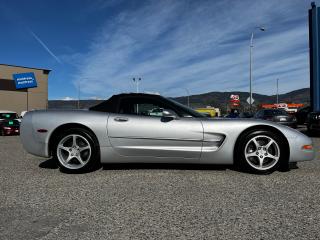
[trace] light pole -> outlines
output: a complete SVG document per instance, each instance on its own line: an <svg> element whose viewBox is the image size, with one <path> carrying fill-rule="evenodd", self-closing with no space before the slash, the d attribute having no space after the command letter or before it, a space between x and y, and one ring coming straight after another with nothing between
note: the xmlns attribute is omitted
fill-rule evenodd
<svg viewBox="0 0 320 240"><path fill-rule="evenodd" d="M141 80L141 77L137 78L134 77L133 80L134 83L136 83L136 92L139 93L139 84Z"/></svg>
<svg viewBox="0 0 320 240"><path fill-rule="evenodd" d="M254 28L254 29L251 34L250 45L250 67L249 71L250 85L250 102L249 100L250 108L250 112L252 112L252 61L253 45L253 39L255 30L258 29L261 31L265 31L267 30L263 27L258 27Z"/></svg>
<svg viewBox="0 0 320 240"><path fill-rule="evenodd" d="M279 85L279 80L277 77L276 86L277 87L276 100L277 104L279 104L279 91L278 93Z"/></svg>
<svg viewBox="0 0 320 240"><path fill-rule="evenodd" d="M78 83L78 109L80 109L80 93L81 89L79 88L81 88L80 81Z"/></svg>
<svg viewBox="0 0 320 240"><path fill-rule="evenodd" d="M187 95L187 106L190 107L190 93L188 89L186 88L181 88L184 89L186 91Z"/></svg>

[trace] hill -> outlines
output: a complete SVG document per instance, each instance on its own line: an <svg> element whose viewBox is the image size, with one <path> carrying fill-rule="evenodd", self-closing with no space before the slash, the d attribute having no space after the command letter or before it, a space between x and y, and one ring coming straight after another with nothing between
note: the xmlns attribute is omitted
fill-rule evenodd
<svg viewBox="0 0 320 240"><path fill-rule="evenodd" d="M221 109L225 110L229 100L231 94L239 95L242 108L246 108L250 105L246 101L249 96L249 92L239 92L235 91L233 92L212 92L196 95L192 95L189 97L190 105L195 108L198 107L212 106L221 108ZM283 94L279 94L279 103L283 102L290 103L303 103L307 105L310 103L310 88L304 88L297 90L293 91ZM271 95L271 96L253 93L253 97L254 101L254 105L265 103L276 103L276 95ZM174 99L181 103L187 104L187 96L182 97L178 97Z"/></svg>
<svg viewBox="0 0 320 240"><path fill-rule="evenodd" d="M231 94L239 95L241 103L241 108L248 108L248 104L246 100L249 96L249 92L239 92L236 91L232 92L212 92L195 95L190 95L190 106L194 108L201 107L210 106L219 107L222 111L226 111L226 108ZM283 94L279 94L279 102L294 103L303 103L307 105L310 103L310 88L304 88ZM69 101L59 100L49 100L49 109L78 109L78 101L74 100ZM276 103L276 95L271 95L271 96L259 94L253 94L253 99L255 100L254 105L257 105L263 103ZM80 100L80 108L85 109L95 105L103 101L104 100ZM187 96L180 97L173 98L173 99L183 104L187 105Z"/></svg>

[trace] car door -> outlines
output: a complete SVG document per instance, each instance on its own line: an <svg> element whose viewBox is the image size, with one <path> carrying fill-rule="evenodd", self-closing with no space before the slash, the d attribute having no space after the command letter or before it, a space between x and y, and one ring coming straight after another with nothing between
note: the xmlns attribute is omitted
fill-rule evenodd
<svg viewBox="0 0 320 240"><path fill-rule="evenodd" d="M198 159L200 158L203 139L203 129L201 121L194 118L186 118L180 117L168 106L162 102L146 97L125 97L120 99L119 108L119 113L110 115L108 121L108 135L111 145L117 153L123 156L136 156L166 158L179 158ZM162 115L164 110L169 110L172 114L176 114L176 117L170 118L166 118Z"/></svg>

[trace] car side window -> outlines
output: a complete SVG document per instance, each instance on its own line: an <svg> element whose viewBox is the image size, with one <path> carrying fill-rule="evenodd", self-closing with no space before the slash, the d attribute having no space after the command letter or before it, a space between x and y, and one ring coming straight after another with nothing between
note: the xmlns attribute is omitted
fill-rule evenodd
<svg viewBox="0 0 320 240"><path fill-rule="evenodd" d="M120 100L119 111L119 113L126 114L145 116L156 117L162 117L163 115L163 111L164 109L168 109L174 112L174 111L164 104L153 99L144 97L125 97Z"/></svg>

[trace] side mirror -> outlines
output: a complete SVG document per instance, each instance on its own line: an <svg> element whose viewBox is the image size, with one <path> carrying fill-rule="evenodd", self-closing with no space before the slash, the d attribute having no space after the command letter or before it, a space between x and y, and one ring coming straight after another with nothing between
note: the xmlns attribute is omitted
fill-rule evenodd
<svg viewBox="0 0 320 240"><path fill-rule="evenodd" d="M166 121L170 121L178 118L178 117L175 112L172 112L174 111L168 109L164 109L162 113L162 120Z"/></svg>

